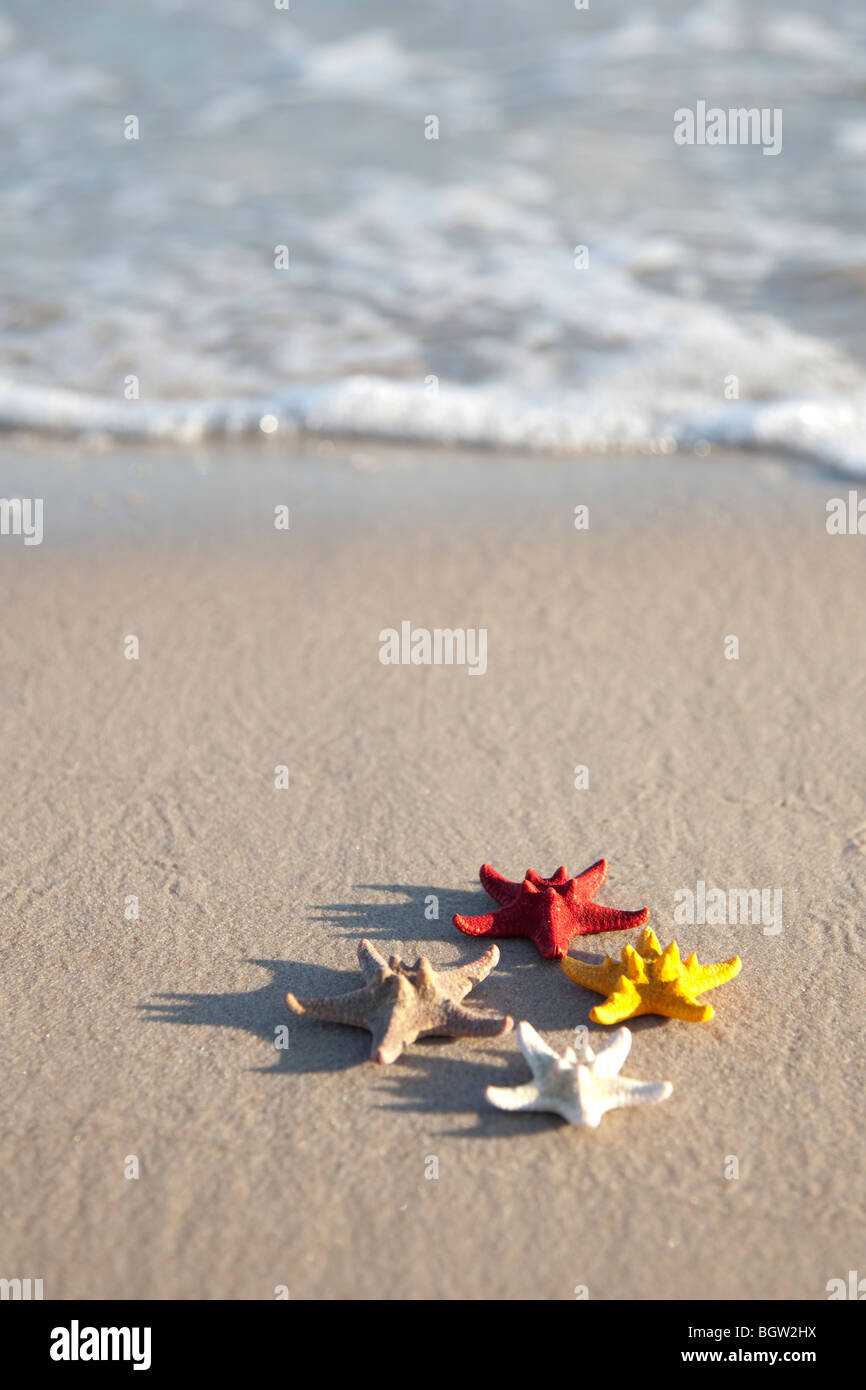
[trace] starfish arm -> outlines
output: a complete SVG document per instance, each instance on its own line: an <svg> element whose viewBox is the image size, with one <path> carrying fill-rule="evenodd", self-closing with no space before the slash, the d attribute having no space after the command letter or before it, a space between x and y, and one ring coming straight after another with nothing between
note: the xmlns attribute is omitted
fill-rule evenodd
<svg viewBox="0 0 866 1390"><path fill-rule="evenodd" d="M625 930L642 925L649 917L649 908L644 908L633 911L626 911L610 908L601 904L588 902L580 904L578 920L579 924L576 933L580 935L619 930Z"/></svg>
<svg viewBox="0 0 866 1390"><path fill-rule="evenodd" d="M618 1077L613 1081L605 1109L628 1107L659 1102L669 1097L673 1090L671 1083L666 1081L653 1083L636 1081L629 1078Z"/></svg>
<svg viewBox="0 0 866 1390"><path fill-rule="evenodd" d="M490 864L484 863L479 870L479 879L486 892L502 906L506 906L516 899L520 891L521 883L510 881L500 874Z"/></svg>
<svg viewBox="0 0 866 1390"><path fill-rule="evenodd" d="M594 898L607 878L609 866L607 861L602 858L573 879L572 883L571 892L581 900Z"/></svg>
<svg viewBox="0 0 866 1390"><path fill-rule="evenodd" d="M525 935L525 928L521 916L509 907L505 907L498 911L484 915L467 917L456 913L452 919L454 925L463 932L470 935L489 935L503 937L515 937Z"/></svg>
<svg viewBox="0 0 866 1390"><path fill-rule="evenodd" d="M605 1024L615 1024L643 1012L641 996L630 980L622 974L616 987L603 1004L595 1006L590 1012L590 1016L594 1021Z"/></svg>
<svg viewBox="0 0 866 1390"><path fill-rule="evenodd" d="M594 964L569 956L564 956L560 962L563 972L574 982L599 993L607 993L615 984L622 967L616 967L609 957L601 964Z"/></svg>
<svg viewBox="0 0 866 1390"><path fill-rule="evenodd" d="M665 1016L683 1021L696 1022L703 1022L711 1020L714 1015L714 1008L708 1004L703 1004L685 995L675 994L661 1000L652 1002L647 1011L661 1014Z"/></svg>
<svg viewBox="0 0 866 1390"><path fill-rule="evenodd" d="M480 1013L466 1008L459 1004L447 1003L444 1008L441 1021L424 1032L432 1036L473 1037L488 1037L499 1036L509 1031L513 1026L513 1020L510 1016Z"/></svg>
<svg viewBox="0 0 866 1390"><path fill-rule="evenodd" d="M380 1063L389 1064L395 1061L401 1054L406 1046L412 1043L418 1035L417 1031L406 1023L405 1019L395 1014L391 1014L386 1017L375 1021L370 1028L373 1036L370 1055L372 1059Z"/></svg>
<svg viewBox="0 0 866 1390"><path fill-rule="evenodd" d="M559 1060L558 1055L540 1036L528 1021L522 1021L518 1023L516 1033L518 1042L524 1057L535 1077L545 1074Z"/></svg>
<svg viewBox="0 0 866 1390"><path fill-rule="evenodd" d="M348 1025L366 1027L368 1019L375 1004L375 996L372 988L368 986L339 996L300 1000L290 992L286 996L286 1003L290 1011L299 1015L305 1015L314 1020L344 1023Z"/></svg>
<svg viewBox="0 0 866 1390"><path fill-rule="evenodd" d="M595 1075L605 1078L617 1077L631 1049L632 1035L627 1028L621 1027L614 1033L602 1039L597 1046L595 1063L593 1068Z"/></svg>
<svg viewBox="0 0 866 1390"><path fill-rule="evenodd" d="M362 939L358 947L358 957L360 967L366 979L371 981L380 979L389 967L384 957L379 953L368 939Z"/></svg>
<svg viewBox="0 0 866 1390"><path fill-rule="evenodd" d="M539 1094L538 1087L531 1082L523 1085L512 1087L502 1087L488 1086L485 1091L485 1095L489 1103L502 1110L515 1111L532 1110L538 1108Z"/></svg>
<svg viewBox="0 0 866 1390"><path fill-rule="evenodd" d="M487 977L499 961L500 955L499 947L493 945L477 960L438 972L448 991L460 1001L478 983Z"/></svg>
<svg viewBox="0 0 866 1390"><path fill-rule="evenodd" d="M686 962L683 969L683 976L690 992L697 995L707 990L715 988L738 975L743 965L738 956L727 961L701 966L696 960L692 967Z"/></svg>

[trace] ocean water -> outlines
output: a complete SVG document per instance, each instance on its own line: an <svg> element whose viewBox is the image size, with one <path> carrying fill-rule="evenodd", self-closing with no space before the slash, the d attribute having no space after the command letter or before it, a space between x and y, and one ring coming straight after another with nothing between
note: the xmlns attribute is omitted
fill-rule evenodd
<svg viewBox="0 0 866 1390"><path fill-rule="evenodd" d="M285 436L296 431L545 452L692 451L696 468L714 445L779 450L866 475L866 9L861 1L701 0L591 0L587 11L568 0L392 0L291 0L287 10L265 0L89 0L81 6L0 0L0 157L4 195L0 237L4 290L0 306L0 427L191 441L208 436ZM697 105L782 110L782 151L771 157L758 145L677 145L673 112ZM138 139L125 139L126 117L138 118ZM288 269L274 265L280 247L288 247Z"/></svg>

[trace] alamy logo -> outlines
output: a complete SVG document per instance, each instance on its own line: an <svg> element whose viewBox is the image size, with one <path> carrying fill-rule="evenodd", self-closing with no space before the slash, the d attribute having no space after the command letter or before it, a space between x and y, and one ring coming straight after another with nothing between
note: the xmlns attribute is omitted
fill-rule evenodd
<svg viewBox="0 0 866 1390"><path fill-rule="evenodd" d="M832 535L866 535L866 498L860 499L856 490L849 490L847 500L840 497L829 499L826 504L826 531Z"/></svg>
<svg viewBox="0 0 866 1390"><path fill-rule="evenodd" d="M828 1301L839 1300L849 1300L862 1301L866 1300L866 1278L859 1279L857 1270L849 1270L847 1282L841 1278L831 1278L825 1286L828 1294Z"/></svg>
<svg viewBox="0 0 866 1390"><path fill-rule="evenodd" d="M0 1278L0 1300L26 1301L43 1299L43 1279Z"/></svg>
<svg viewBox="0 0 866 1390"><path fill-rule="evenodd" d="M425 665L466 665L470 676L484 675L487 668L487 632L486 628L472 629L413 629L410 621L403 620L399 632L394 628L383 629L379 635L380 648L379 657L380 664Z"/></svg>
<svg viewBox="0 0 866 1390"><path fill-rule="evenodd" d="M50 1355L54 1361L132 1361L134 1370L148 1370L151 1365L151 1327L104 1327L86 1326L81 1329L78 1320L72 1320L69 1328L60 1326L52 1329Z"/></svg>
<svg viewBox="0 0 866 1390"><path fill-rule="evenodd" d="M706 101L698 100L694 111L689 108L680 108L674 112L674 141L681 145L761 145L763 156L774 156L782 151L782 110L778 108L732 108L727 111L718 107L707 107Z"/></svg>
<svg viewBox="0 0 866 1390"><path fill-rule="evenodd" d="M676 924L703 925L728 925L763 924L763 934L771 936L782 931L782 890L777 888L731 889L727 894L723 889L713 888L708 890L704 881L699 879L694 892L689 888L677 889L674 894L674 920Z"/></svg>
<svg viewBox="0 0 866 1390"><path fill-rule="evenodd" d="M43 499L19 498L0 498L0 536L24 536L24 545L40 545L43 538Z"/></svg>

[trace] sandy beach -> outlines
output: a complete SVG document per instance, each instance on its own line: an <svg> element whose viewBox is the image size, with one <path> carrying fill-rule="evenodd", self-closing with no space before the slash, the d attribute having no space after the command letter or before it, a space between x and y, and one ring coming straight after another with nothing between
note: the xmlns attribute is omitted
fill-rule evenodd
<svg viewBox="0 0 866 1390"><path fill-rule="evenodd" d="M45 1298L274 1299L572 1299L583 1286L591 1299L825 1299L827 1281L863 1266L862 1055L864 866L863 616L866 540L827 535L825 502L849 489L834 476L764 458L548 461L279 446L182 456L133 448L76 459L68 448L6 455L0 491L45 497L45 538L39 547L2 537L2 780L5 796L2 908L2 1274L43 1278ZM482 948L451 925L452 914L490 910L476 873L486 859L507 875L583 869L603 855L611 865L601 902L651 910L655 932L709 962L740 954L742 975L713 994L716 1018L703 1025L639 1018L626 1075L674 1084L665 1104L608 1115L597 1131L573 1129L551 1115L503 1115L485 1104L484 1088L527 1079L515 1037L418 1043L390 1067L369 1062L367 1033L289 1016L283 996L331 994L357 985L357 940L438 965L470 961ZM560 1049L599 1000L518 939L469 1000L529 1021ZM487 629L487 670L381 665L379 632L401 624ZM781 890L784 926L674 924L675 894L697 886ZM592 940L587 959L637 941L637 931ZM277 505L290 506L290 529L274 529ZM589 507L589 529L575 530L574 506ZM589 787L575 789L575 766L588 768Z"/></svg>

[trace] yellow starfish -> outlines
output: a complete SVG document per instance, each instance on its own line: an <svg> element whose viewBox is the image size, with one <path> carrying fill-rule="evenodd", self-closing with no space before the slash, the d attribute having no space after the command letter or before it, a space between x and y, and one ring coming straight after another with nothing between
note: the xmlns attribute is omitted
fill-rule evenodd
<svg viewBox="0 0 866 1390"><path fill-rule="evenodd" d="M715 964L700 965L694 951L685 961L681 961L677 944L673 942L662 951L658 939L650 927L646 927L639 940L637 950L628 945L623 948L619 964L607 956L601 965L589 964L569 956L561 960L562 969L571 980L609 997L590 1011L590 1019L601 1024L614 1024L639 1015L652 1013L687 1021L708 1021L715 1014L712 1006L700 1002L696 996L733 978L740 972L742 963L739 957Z"/></svg>

